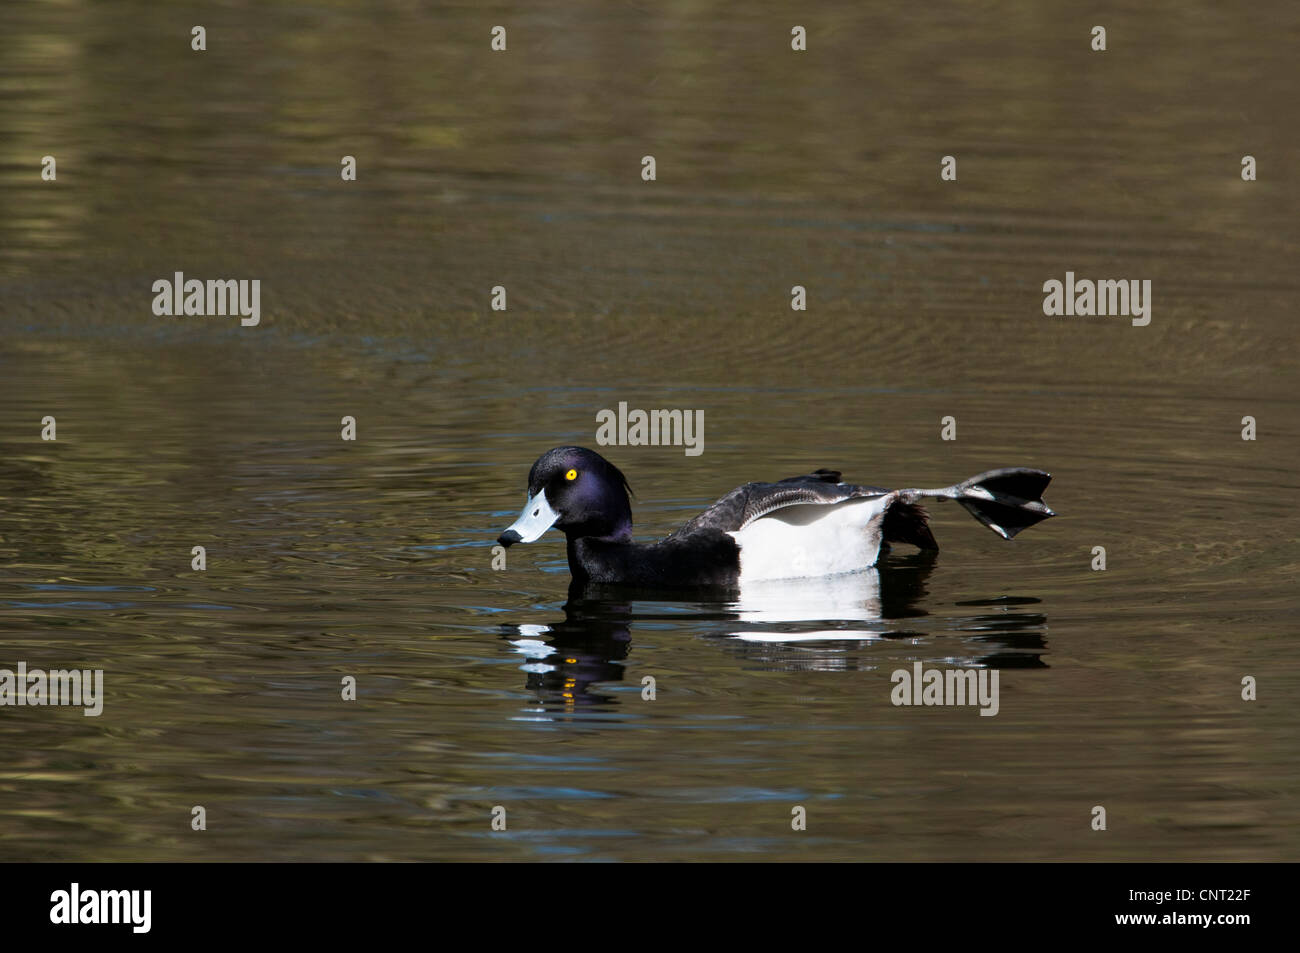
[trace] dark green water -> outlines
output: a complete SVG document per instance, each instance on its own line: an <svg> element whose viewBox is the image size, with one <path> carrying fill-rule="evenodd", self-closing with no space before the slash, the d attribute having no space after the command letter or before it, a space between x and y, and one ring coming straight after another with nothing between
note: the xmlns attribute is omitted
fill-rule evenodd
<svg viewBox="0 0 1300 953"><path fill-rule="evenodd" d="M151 3L6 3L0 23L0 668L103 668L105 710L0 707L0 839L7 860L1055 859L1294 860L1300 853L1296 622L1297 298L1298 9L1289 4L1100 6L991 3L790 13L781 5L573 3L491 8L413 3L226 3L207 10L208 51L190 51L193 9ZM704 410L704 454L666 447L607 448L632 481L639 536L662 535L737 484L835 466L860 483L937 487L1002 464L1038 465L1056 475L1046 499L1061 515L1006 544L951 506L935 508L936 560L900 548L884 569L771 606L611 598L565 607L568 578L560 536L509 550L506 570L492 569L492 541L517 514L532 459L561 442L594 445L596 412L618 406ZM1001 710L893 707L889 674L913 664L997 669ZM262 281L262 321L153 315L151 284L174 274ZM1065 276L1151 279L1153 320L1044 316L1042 282ZM1108 25L1108 51L1088 50L1092 24ZM789 51L792 24L808 26L808 52ZM508 26L508 52L491 53L489 28ZM958 181L939 180L943 155L958 157ZM791 286L807 287L808 311L790 311ZM342 155L357 156L357 181L339 179ZM1241 181L1244 154L1257 157L1259 181ZM490 310L493 286L508 288L508 311ZM342 416L357 418L358 441L340 440ZM1258 701L1240 700L1245 675L1259 679ZM493 806L508 809L508 831L490 830ZM1107 808L1108 831L1089 829L1094 805ZM207 808L208 830L190 830L192 806ZM208 549L207 571L189 569L194 545ZM792 806L807 808L808 830L791 831ZM639 178L645 154L657 157L657 181ZM57 181L40 180L45 154L57 157ZM940 418L952 415L959 439L940 440ZM1258 440L1240 439L1244 415L1257 418ZM57 418L57 441L40 440L44 416Z"/></svg>

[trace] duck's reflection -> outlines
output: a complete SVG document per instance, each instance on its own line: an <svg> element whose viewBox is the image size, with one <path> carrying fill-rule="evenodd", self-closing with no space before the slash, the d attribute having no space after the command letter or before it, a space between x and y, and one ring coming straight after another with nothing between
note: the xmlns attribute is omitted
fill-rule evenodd
<svg viewBox="0 0 1300 953"><path fill-rule="evenodd" d="M570 710L613 703L614 695L591 686L622 681L624 668L621 663L627 656L631 638L629 628L631 617L630 604L603 604L605 612L590 614L584 611L583 603L574 601L572 594L564 607L565 620L548 625L503 625L504 635L527 660L521 667L526 673L526 689L537 693L546 708Z"/></svg>
<svg viewBox="0 0 1300 953"><path fill-rule="evenodd" d="M670 600L660 591L575 583L570 586L563 620L547 624L504 625L501 633L521 656L528 691L535 692L545 713L574 713L613 705L621 693L612 688L624 680L624 661L629 656L632 625L683 628L724 643L729 650L772 670L844 670L856 667L864 643L881 640L915 640L933 633L899 625L896 620L924 618L928 579L937 561L932 552L885 559L879 568L851 575L747 587L740 591L675 593ZM947 620L934 632L958 632L976 651L962 658L946 658L950 664L999 668L1045 666L1040 656L1045 647L1046 616L1026 609L1037 599L1004 598L959 604L983 609L979 614Z"/></svg>

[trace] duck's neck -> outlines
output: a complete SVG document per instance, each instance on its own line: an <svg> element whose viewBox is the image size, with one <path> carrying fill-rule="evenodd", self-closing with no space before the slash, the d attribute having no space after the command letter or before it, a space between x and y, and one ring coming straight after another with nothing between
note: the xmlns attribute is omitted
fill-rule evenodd
<svg viewBox="0 0 1300 953"><path fill-rule="evenodd" d="M585 536L568 536L567 541L567 558L574 583L621 581L624 575L621 567L627 554L633 546L630 525L615 535L599 537Z"/></svg>

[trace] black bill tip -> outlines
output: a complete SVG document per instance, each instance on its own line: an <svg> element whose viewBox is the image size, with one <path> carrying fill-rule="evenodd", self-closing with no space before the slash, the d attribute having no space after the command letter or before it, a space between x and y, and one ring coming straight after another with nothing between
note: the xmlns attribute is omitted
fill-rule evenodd
<svg viewBox="0 0 1300 953"><path fill-rule="evenodd" d="M521 535L513 530L508 530L500 535L497 542L503 546L508 547L515 543L523 541Z"/></svg>

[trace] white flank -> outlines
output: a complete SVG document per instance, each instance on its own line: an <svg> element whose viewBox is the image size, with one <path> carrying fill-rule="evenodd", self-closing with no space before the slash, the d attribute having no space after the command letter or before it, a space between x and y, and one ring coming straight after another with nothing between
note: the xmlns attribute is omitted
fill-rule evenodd
<svg viewBox="0 0 1300 953"><path fill-rule="evenodd" d="M864 630L827 630L823 631L790 633L770 632L731 632L731 638L749 642L770 643L823 642L834 642L851 641L858 642L883 640L884 636L875 632Z"/></svg>
<svg viewBox="0 0 1300 953"><path fill-rule="evenodd" d="M862 571L875 565L881 543L881 516L897 495L889 494L881 497L854 499L835 504L812 504L783 507L731 534L740 548L740 584L766 580L802 578Z"/></svg>

